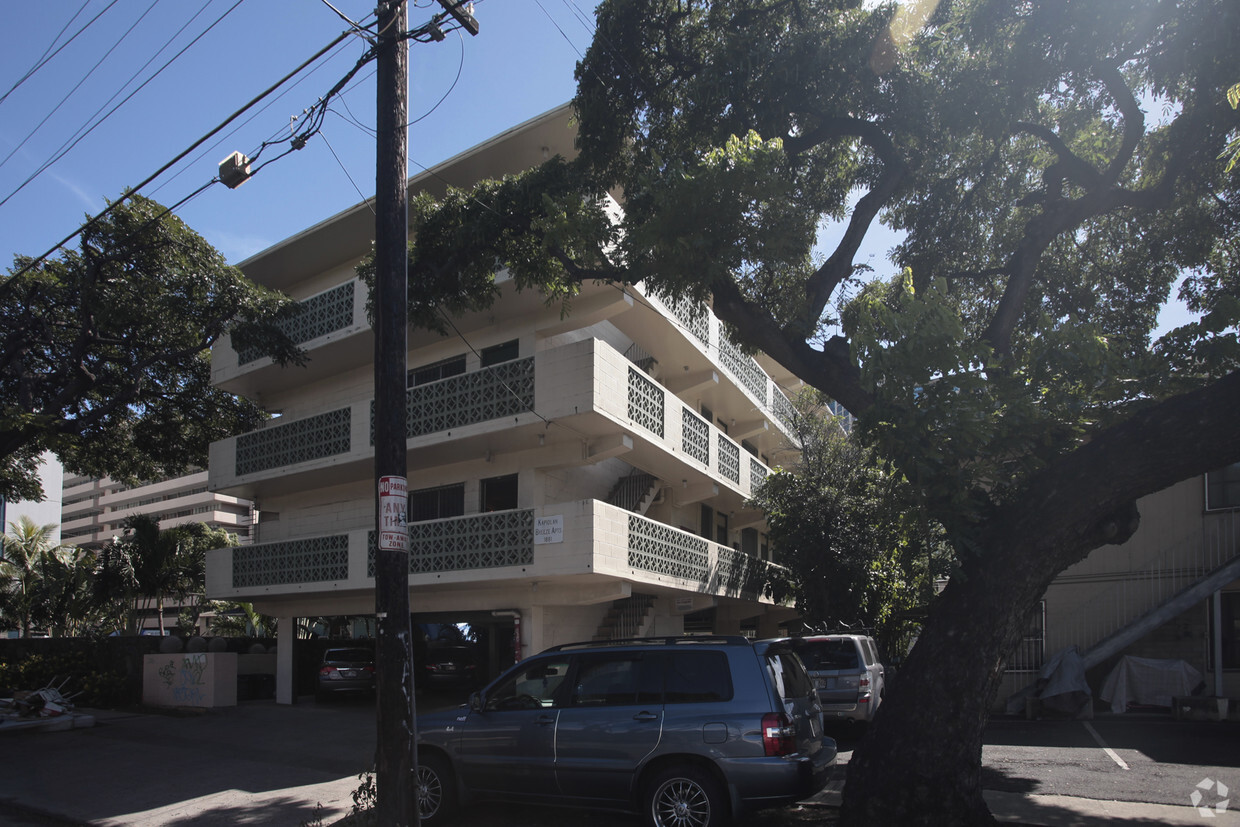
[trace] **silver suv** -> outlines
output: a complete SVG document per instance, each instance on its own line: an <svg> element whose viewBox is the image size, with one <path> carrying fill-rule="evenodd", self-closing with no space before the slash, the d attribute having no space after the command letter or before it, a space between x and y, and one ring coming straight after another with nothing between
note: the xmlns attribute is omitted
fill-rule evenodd
<svg viewBox="0 0 1240 827"><path fill-rule="evenodd" d="M440 824L451 816L459 802L484 797L636 812L649 827L715 827L744 811L799 801L823 789L837 754L835 741L822 735L820 708L803 665L786 642L751 642L742 637L701 637L691 636L560 645L514 665L460 708L419 716L415 792L423 825Z"/></svg>
<svg viewBox="0 0 1240 827"><path fill-rule="evenodd" d="M825 720L840 719L869 724L885 696L885 670L878 653L878 648L872 637L855 634L830 634L787 639L804 662L818 692Z"/></svg>

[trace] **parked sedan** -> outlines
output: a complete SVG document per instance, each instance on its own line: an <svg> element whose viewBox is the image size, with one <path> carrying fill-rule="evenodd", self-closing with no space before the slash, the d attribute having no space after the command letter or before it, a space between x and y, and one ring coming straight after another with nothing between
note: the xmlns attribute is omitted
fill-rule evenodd
<svg viewBox="0 0 1240 827"><path fill-rule="evenodd" d="M326 650L319 670L317 696L320 700L343 694L361 694L372 693L375 688L375 657L372 650L360 647L334 648Z"/></svg>

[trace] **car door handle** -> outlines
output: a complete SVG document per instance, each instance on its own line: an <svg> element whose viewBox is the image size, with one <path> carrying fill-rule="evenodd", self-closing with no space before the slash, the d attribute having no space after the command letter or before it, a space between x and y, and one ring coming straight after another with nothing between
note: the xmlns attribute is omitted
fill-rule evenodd
<svg viewBox="0 0 1240 827"><path fill-rule="evenodd" d="M659 714L643 711L638 713L634 716L634 720L644 722L655 721L659 719Z"/></svg>
<svg viewBox="0 0 1240 827"><path fill-rule="evenodd" d="M538 725L542 726L546 726L554 724L556 720L555 716L547 715L540 715L535 720Z"/></svg>

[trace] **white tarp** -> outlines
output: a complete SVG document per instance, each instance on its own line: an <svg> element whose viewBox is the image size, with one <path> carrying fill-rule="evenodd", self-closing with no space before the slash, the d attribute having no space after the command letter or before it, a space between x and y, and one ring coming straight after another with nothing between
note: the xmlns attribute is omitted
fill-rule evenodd
<svg viewBox="0 0 1240 827"><path fill-rule="evenodd" d="M1100 693L1101 698L1110 703L1112 711L1116 713L1124 713L1130 703L1166 707L1171 707L1173 697L1190 695L1202 684L1203 676L1199 671L1183 660L1145 658L1130 656L1123 656L1107 677Z"/></svg>
<svg viewBox="0 0 1240 827"><path fill-rule="evenodd" d="M1061 650L1045 662L1040 671L1037 681L1009 698L1006 707L1008 714L1020 714L1024 712L1027 698L1037 698L1043 708L1074 714L1080 712L1091 699L1091 691L1085 679L1084 664L1077 647L1073 645Z"/></svg>

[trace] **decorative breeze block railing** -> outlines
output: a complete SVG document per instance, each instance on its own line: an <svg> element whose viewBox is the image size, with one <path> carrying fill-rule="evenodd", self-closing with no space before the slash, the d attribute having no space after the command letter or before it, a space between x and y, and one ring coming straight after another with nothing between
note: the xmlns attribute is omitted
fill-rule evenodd
<svg viewBox="0 0 1240 827"><path fill-rule="evenodd" d="M749 463L750 480L751 492L756 492L764 482L770 470L759 461L751 457Z"/></svg>
<svg viewBox="0 0 1240 827"><path fill-rule="evenodd" d="M718 563L716 572L711 584L711 591L734 596L740 595L752 598L757 596L764 586L764 577L768 566L766 562L744 552L721 546L718 552Z"/></svg>
<svg viewBox="0 0 1240 827"><path fill-rule="evenodd" d="M709 467L709 424L686 407L682 409L682 450L689 456L695 459L704 465Z"/></svg>
<svg viewBox="0 0 1240 827"><path fill-rule="evenodd" d="M720 361L762 405L768 404L768 377L754 359L746 354L726 335L721 326L719 338Z"/></svg>
<svg viewBox="0 0 1240 827"><path fill-rule="evenodd" d="M236 440L235 474L239 476L346 453L351 450L351 409L344 408L286 423L272 425L263 429L238 436Z"/></svg>
<svg viewBox="0 0 1240 827"><path fill-rule="evenodd" d="M658 295L657 297L688 332L694 336L704 345L709 344L709 312L706 306L686 297L673 297Z"/></svg>
<svg viewBox="0 0 1240 827"><path fill-rule="evenodd" d="M234 588L249 588L304 583L348 580L348 535L334 535L233 548L232 584Z"/></svg>
<svg viewBox="0 0 1240 827"><path fill-rule="evenodd" d="M709 576L709 546L706 540L636 515L629 515L629 537L628 562L631 567L657 574L706 583Z"/></svg>
<svg viewBox="0 0 1240 827"><path fill-rule="evenodd" d="M772 411L789 433L794 432L794 424L795 412L793 404L781 390L774 387L772 397Z"/></svg>
<svg viewBox="0 0 1240 827"><path fill-rule="evenodd" d="M640 371L634 367L629 367L628 382L628 399L627 412L630 420L660 437L664 437L664 392L660 386L648 378Z"/></svg>
<svg viewBox="0 0 1240 827"><path fill-rule="evenodd" d="M717 439L717 451L720 474L738 484L740 480L740 450L738 445L720 433Z"/></svg>
<svg viewBox="0 0 1240 827"><path fill-rule="evenodd" d="M407 393L408 438L449 430L467 425L520 414L535 409L534 395L535 373L533 357L527 357L411 388Z"/></svg>
<svg viewBox="0 0 1240 827"><path fill-rule="evenodd" d="M417 574L532 565L534 553L534 513L532 509L518 509L415 523L409 524L410 546L409 572ZM376 548L374 531L368 533L368 576L373 577Z"/></svg>
<svg viewBox="0 0 1240 827"><path fill-rule="evenodd" d="M357 281L350 281L300 302L298 312L293 316L278 323L279 328L299 345L349 326L353 321L355 286ZM256 361L265 354L254 348L247 348L238 352L238 363L243 365Z"/></svg>

